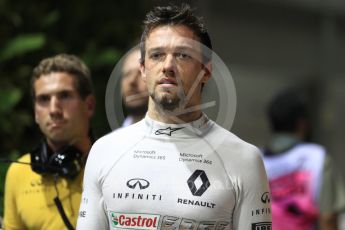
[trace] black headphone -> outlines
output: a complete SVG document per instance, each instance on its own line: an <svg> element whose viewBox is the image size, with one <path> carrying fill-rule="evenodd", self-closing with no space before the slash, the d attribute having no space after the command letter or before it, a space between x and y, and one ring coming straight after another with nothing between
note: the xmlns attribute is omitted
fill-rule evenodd
<svg viewBox="0 0 345 230"><path fill-rule="evenodd" d="M84 164L83 153L78 149L72 145L67 145L55 152L52 151L45 141L41 141L41 143L30 153L31 157L31 167L34 172L41 174L51 174L58 175L62 177L70 179L74 179L79 173L81 171Z"/></svg>

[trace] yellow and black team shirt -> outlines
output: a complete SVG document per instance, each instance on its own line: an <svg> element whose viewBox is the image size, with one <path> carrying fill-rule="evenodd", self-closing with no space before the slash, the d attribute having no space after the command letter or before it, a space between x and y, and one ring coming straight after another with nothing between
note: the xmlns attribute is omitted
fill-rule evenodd
<svg viewBox="0 0 345 230"><path fill-rule="evenodd" d="M25 165L13 163L7 172L5 190L5 198L4 229L9 230L49 230L66 229L65 225L53 200L57 194L54 185L54 178L51 176L43 176L32 171L30 165ZM74 180L58 179L57 185L59 196L67 216L72 225L76 226L82 190L82 172ZM22 162L30 162L30 154L26 154L18 160Z"/></svg>

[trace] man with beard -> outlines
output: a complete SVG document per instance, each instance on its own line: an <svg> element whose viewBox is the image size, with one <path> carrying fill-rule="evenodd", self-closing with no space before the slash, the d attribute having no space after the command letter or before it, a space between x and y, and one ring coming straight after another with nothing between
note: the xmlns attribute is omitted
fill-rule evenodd
<svg viewBox="0 0 345 230"><path fill-rule="evenodd" d="M121 90L123 106L126 118L122 126L123 127L130 125L139 121L144 117L147 111L148 99L148 94L146 85L144 81L142 80L140 70L140 51L138 47L128 53L122 63L122 67Z"/></svg>
<svg viewBox="0 0 345 230"><path fill-rule="evenodd" d="M90 72L86 65L75 55L62 54L43 59L33 71L31 82L35 120L43 135L36 148L20 158L18 163L13 163L7 172L5 188L4 230L30 229L43 229L47 230L66 229L73 229L76 225L81 196L84 163L91 147L93 140L90 131L90 120L94 112L95 103Z"/></svg>
<svg viewBox="0 0 345 230"><path fill-rule="evenodd" d="M271 229L271 218L267 177L261 157L257 148L245 142L212 121L201 110L202 87L211 78L212 46L206 29L187 4L180 6L157 7L148 13L144 22L145 26L141 41L141 75L147 86L149 94L148 112L143 120L126 128L115 131L96 142L92 149L87 163L84 180L84 188L78 221L77 229L99 230L112 229L221 229L235 230Z"/></svg>

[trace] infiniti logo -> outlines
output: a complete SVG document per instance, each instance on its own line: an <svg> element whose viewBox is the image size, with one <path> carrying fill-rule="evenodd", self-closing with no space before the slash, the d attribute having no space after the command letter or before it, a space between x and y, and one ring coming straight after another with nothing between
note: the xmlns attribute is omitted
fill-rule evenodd
<svg viewBox="0 0 345 230"><path fill-rule="evenodd" d="M134 178L128 181L127 182L127 186L132 189L136 189L138 185L140 190L148 188L150 184L149 181L148 181L144 179L138 178Z"/></svg>
<svg viewBox="0 0 345 230"><path fill-rule="evenodd" d="M269 192L264 192L266 193L263 193L261 197L261 201L264 203L270 203L270 199Z"/></svg>
<svg viewBox="0 0 345 230"><path fill-rule="evenodd" d="M194 172L187 181L188 186L190 190L194 196L201 196L207 189L210 185L210 183L206 174L203 170L195 170ZM196 181L199 176L203 184L198 188L196 188L195 181Z"/></svg>

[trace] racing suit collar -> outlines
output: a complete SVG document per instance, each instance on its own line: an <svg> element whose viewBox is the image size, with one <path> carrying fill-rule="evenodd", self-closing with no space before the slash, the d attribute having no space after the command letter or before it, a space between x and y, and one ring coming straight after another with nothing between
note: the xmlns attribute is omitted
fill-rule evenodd
<svg viewBox="0 0 345 230"><path fill-rule="evenodd" d="M174 124L165 123L157 121L151 118L150 118L147 113L144 119L146 127L150 135L156 136L158 137L169 138L173 137L178 138L189 138L197 136L202 136L210 129L212 125L212 121L203 113L200 118L190 123Z"/></svg>

